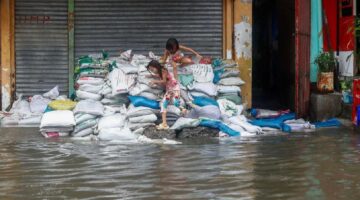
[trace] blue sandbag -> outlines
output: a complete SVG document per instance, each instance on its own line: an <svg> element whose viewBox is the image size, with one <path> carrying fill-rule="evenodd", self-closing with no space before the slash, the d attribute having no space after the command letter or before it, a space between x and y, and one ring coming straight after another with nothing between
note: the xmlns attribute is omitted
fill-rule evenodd
<svg viewBox="0 0 360 200"><path fill-rule="evenodd" d="M209 120L203 119L202 121L201 119L200 126L216 129L217 129L227 134L232 137L236 136L240 136L240 133L232 129L225 124L220 121L213 120Z"/></svg>
<svg viewBox="0 0 360 200"><path fill-rule="evenodd" d="M291 128L287 125L283 123L286 121L295 119L295 114L293 113L288 113L290 114L285 114L280 116L276 118L270 119L262 119L254 120L250 121L251 124L256 126L263 127L267 127L279 129L286 132L291 132Z"/></svg>
<svg viewBox="0 0 360 200"><path fill-rule="evenodd" d="M136 107L145 106L143 107L148 107L154 109L160 109L160 105L158 101L151 100L141 96L128 96L128 97L132 104Z"/></svg>
<svg viewBox="0 0 360 200"><path fill-rule="evenodd" d="M214 72L214 76L213 83L216 84L221 80L221 77L225 70L223 69L219 69L221 70L215 70Z"/></svg>
<svg viewBox="0 0 360 200"><path fill-rule="evenodd" d="M210 105L214 105L218 107L219 107L219 106L216 100L209 98L205 97L201 97L193 96L194 99L193 102L195 105L202 107Z"/></svg>
<svg viewBox="0 0 360 200"><path fill-rule="evenodd" d="M319 122L312 124L315 125L316 128L321 128L336 127L340 127L341 125L341 123L336 118L332 118L332 119L322 122Z"/></svg>

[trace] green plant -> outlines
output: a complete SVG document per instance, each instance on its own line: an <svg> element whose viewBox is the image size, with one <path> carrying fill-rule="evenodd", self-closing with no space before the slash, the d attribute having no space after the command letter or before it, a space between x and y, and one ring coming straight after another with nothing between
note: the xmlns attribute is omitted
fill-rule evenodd
<svg viewBox="0 0 360 200"><path fill-rule="evenodd" d="M351 80L342 80L344 81L340 81L341 90L344 91L350 91L351 90L352 82Z"/></svg>
<svg viewBox="0 0 360 200"><path fill-rule="evenodd" d="M322 72L333 72L335 68L336 64L336 60L335 59L331 53L323 52L315 59L315 63L319 66L319 71Z"/></svg>

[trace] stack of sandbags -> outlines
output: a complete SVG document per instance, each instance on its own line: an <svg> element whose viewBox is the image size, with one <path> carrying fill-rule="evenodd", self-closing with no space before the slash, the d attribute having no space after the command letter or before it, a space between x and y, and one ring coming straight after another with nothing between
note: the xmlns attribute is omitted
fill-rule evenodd
<svg viewBox="0 0 360 200"><path fill-rule="evenodd" d="M45 137L53 137L54 135L61 136L68 136L73 130L76 123L74 117L73 113L72 111L64 110L60 110L58 111L54 111L48 112L44 114L41 120L40 129L41 134Z"/></svg>
<svg viewBox="0 0 360 200"><path fill-rule="evenodd" d="M217 88L215 84L213 83L214 75L212 66L207 64L195 64L187 67L191 69L193 77L193 83L188 85L187 86L189 92L192 97L197 96L195 97L200 97L215 98L217 95ZM183 83L185 81L181 80L179 81ZM181 79L184 79L184 76L182 76Z"/></svg>
<svg viewBox="0 0 360 200"><path fill-rule="evenodd" d="M130 104L126 114L126 117L128 121L126 126L131 130L135 132L139 132L139 130L142 130L150 126L155 126L155 122L157 121L157 114L159 113L159 109L157 107L157 109L151 106L142 105L140 106L136 106L132 104Z"/></svg>
<svg viewBox="0 0 360 200"><path fill-rule="evenodd" d="M86 100L79 101L74 110L76 126L72 134L72 136L77 137L82 137L87 136L93 134L98 124L98 119L104 115L104 107L101 103L101 102L90 99Z"/></svg>
<svg viewBox="0 0 360 200"><path fill-rule="evenodd" d="M104 84L102 93L104 97L101 102L105 105L117 107L121 107L128 104L128 98L127 98L130 87L131 89L135 84L135 82L136 74L126 74L123 69L119 68L115 68L108 76L108 81Z"/></svg>
<svg viewBox="0 0 360 200"><path fill-rule="evenodd" d="M243 105L237 105L231 101L224 99L218 99L217 102L219 106L220 112L221 110L222 119L225 120L228 118L241 115L243 111Z"/></svg>
<svg viewBox="0 0 360 200"><path fill-rule="evenodd" d="M76 76L76 84L75 86L77 99L80 100L90 99L98 101L102 100L102 96L100 93L102 89L105 82L105 79L109 71L109 61L104 58L100 58L100 56L89 55L82 57L78 60L78 66L76 69L77 78Z"/></svg>
<svg viewBox="0 0 360 200"><path fill-rule="evenodd" d="M214 83L218 84L218 94L217 99L225 99L231 101L237 105L239 105L243 102L241 100L240 87L242 85L246 83L240 79L240 72L237 65L235 61L229 60L225 60L215 59L213 62L214 71L215 75L214 79Z"/></svg>
<svg viewBox="0 0 360 200"><path fill-rule="evenodd" d="M169 105L167 109L167 124L170 126L174 125L177 120L181 117L181 110L177 107L173 105ZM161 116L159 116L159 121L160 119L161 121ZM158 122L161 123L160 121Z"/></svg>
<svg viewBox="0 0 360 200"><path fill-rule="evenodd" d="M58 86L57 86L42 95L35 95L26 99L28 100L23 99L22 95L18 95L17 99L18 100L14 102L10 111L10 114L4 117L1 124L3 126L25 126L38 127L40 124L42 116L52 99L53 100L59 98L59 93Z"/></svg>

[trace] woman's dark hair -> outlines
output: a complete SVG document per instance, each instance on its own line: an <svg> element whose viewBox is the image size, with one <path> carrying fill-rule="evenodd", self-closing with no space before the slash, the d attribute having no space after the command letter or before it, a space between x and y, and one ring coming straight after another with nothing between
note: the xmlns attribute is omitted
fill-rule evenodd
<svg viewBox="0 0 360 200"><path fill-rule="evenodd" d="M161 78L162 80L162 74L163 70L167 70L158 62L159 61L154 60L150 61L146 67L146 68L149 72L150 70L149 71L150 66L156 68L159 74L159 75Z"/></svg>
<svg viewBox="0 0 360 200"><path fill-rule="evenodd" d="M169 38L166 43L166 49L171 52L176 51L179 49L179 42L174 38Z"/></svg>

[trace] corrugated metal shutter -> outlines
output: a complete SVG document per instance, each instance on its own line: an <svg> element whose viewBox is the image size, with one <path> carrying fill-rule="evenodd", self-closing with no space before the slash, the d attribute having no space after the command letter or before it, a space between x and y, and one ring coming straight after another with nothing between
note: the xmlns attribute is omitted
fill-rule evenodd
<svg viewBox="0 0 360 200"><path fill-rule="evenodd" d="M162 54L164 50L166 40L170 37L175 37L179 40L181 44L191 47L198 51L203 55L222 56L222 0L120 0L77 0L75 3L75 56L77 57L91 53L98 53L103 49L108 51L112 55L118 55L120 50L132 49L137 53L146 53L150 50L157 54Z"/></svg>
<svg viewBox="0 0 360 200"><path fill-rule="evenodd" d="M66 95L68 88L68 64L67 15L67 0L16 0L15 7L15 13L16 17L15 26L15 43L16 65L16 88L17 92L28 96L36 94L40 94L47 91L56 85L59 85L61 92Z"/></svg>

